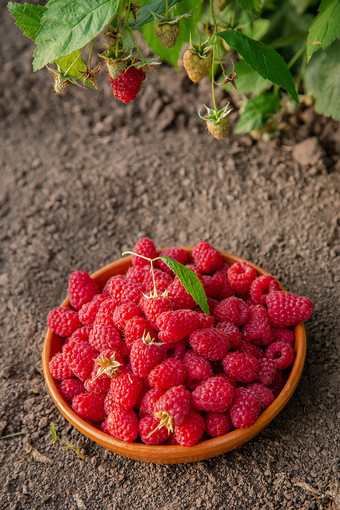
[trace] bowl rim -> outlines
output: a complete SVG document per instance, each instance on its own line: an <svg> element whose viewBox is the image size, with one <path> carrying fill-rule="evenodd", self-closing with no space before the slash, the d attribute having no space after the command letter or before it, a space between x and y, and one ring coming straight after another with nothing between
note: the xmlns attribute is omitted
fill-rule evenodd
<svg viewBox="0 0 340 510"><path fill-rule="evenodd" d="M236 429L222 436L205 440L192 447L185 447L178 445L146 445L142 443L126 443L105 433L100 429L79 417L72 409L70 404L61 394L57 383L53 378L49 370L49 362L52 357L51 353L53 345L53 340L56 336L48 328L45 336L42 357L43 373L48 390L56 406L66 419L79 431L105 448L124 456L136 460L164 464L195 462L217 456L237 448L250 440L268 425L286 405L292 396L302 375L306 354L306 336L304 324L300 323L294 327L295 337L294 349L296 354L294 362L287 380L283 388L272 404L260 414L254 425L245 429ZM101 268L90 276L103 286L107 279L107 273L118 274L122 272L122 267L125 272L132 263L132 255L119 259ZM226 263L245 262L255 268L260 275L269 275L270 273L250 261L226 252L220 251ZM66 307L70 304L68 296L59 306ZM190 257L193 247L184 247ZM158 254L169 248L162 248L157 250ZM286 289L280 284L282 291Z"/></svg>

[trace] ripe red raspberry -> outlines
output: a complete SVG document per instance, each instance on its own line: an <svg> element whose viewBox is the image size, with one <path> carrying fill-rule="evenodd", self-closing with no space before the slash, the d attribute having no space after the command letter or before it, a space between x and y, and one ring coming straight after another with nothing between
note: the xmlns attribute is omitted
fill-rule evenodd
<svg viewBox="0 0 340 510"><path fill-rule="evenodd" d="M260 412L267 408L275 399L273 392L267 387L260 383L255 382L251 384L246 388L252 390L256 395L260 403Z"/></svg>
<svg viewBox="0 0 340 510"><path fill-rule="evenodd" d="M283 373L281 370L277 370L272 384L271 384L270 388L273 393L275 397L277 397L281 391L284 385L284 382Z"/></svg>
<svg viewBox="0 0 340 510"><path fill-rule="evenodd" d="M206 316L205 314L183 309L184 310L179 310L164 312L157 317L157 325L160 330L160 332L158 336L160 341L170 343L179 341L183 339L196 329L212 326L214 319L212 316Z"/></svg>
<svg viewBox="0 0 340 510"><path fill-rule="evenodd" d="M280 291L276 291L267 295L266 300L269 315L273 326L279 328L283 328L296 325L300 322L308 320L313 314L313 304L309 298L296 295L291 293Z"/></svg>
<svg viewBox="0 0 340 510"><path fill-rule="evenodd" d="M246 388L238 387L235 391L235 397L231 406L229 410L230 416L232 423L235 428L248 428L254 424L260 412L260 403L258 398L254 392Z"/></svg>
<svg viewBox="0 0 340 510"><path fill-rule="evenodd" d="M70 378L72 379L67 379L62 381L60 385L60 391L64 398L69 401L72 402L73 398L78 395L85 392L85 390L83 382L78 379L74 378Z"/></svg>
<svg viewBox="0 0 340 510"><path fill-rule="evenodd" d="M68 293L70 300L71 305L78 310L86 303L92 300L95 294L99 293L99 289L98 285L90 276L86 271L81 271L77 270L70 275L68 289Z"/></svg>
<svg viewBox="0 0 340 510"><path fill-rule="evenodd" d="M127 321L125 329L125 340L127 348L130 350L135 340L142 338L145 333L145 335L150 334L151 338L156 339L157 337L156 333L151 327L145 318L136 316Z"/></svg>
<svg viewBox="0 0 340 510"><path fill-rule="evenodd" d="M131 266L128 270L126 274L126 278L131 281L135 283L138 283L143 284L144 279L146 276L150 271L150 266L145 265L141 266L137 265L135 266Z"/></svg>
<svg viewBox="0 0 340 510"><path fill-rule="evenodd" d="M64 353L58 353L50 360L49 365L49 370L53 378L60 381L72 378L74 375L72 371L68 366L64 357Z"/></svg>
<svg viewBox="0 0 340 510"><path fill-rule="evenodd" d="M232 265L228 270L228 278L230 285L236 292L239 296L244 298L249 295L251 285L257 276L256 270L248 264L244 262L237 262Z"/></svg>
<svg viewBox="0 0 340 510"><path fill-rule="evenodd" d="M101 294L96 294L90 302L84 304L79 311L79 319L81 323L87 326L93 326L97 313L102 302L108 299L105 295Z"/></svg>
<svg viewBox="0 0 340 510"><path fill-rule="evenodd" d="M149 384L153 387L158 387L164 389L168 389L175 386L179 386L185 383L186 375L186 368L182 361L172 358L168 358L160 363L151 370L148 376L148 380Z"/></svg>
<svg viewBox="0 0 340 510"><path fill-rule="evenodd" d="M193 350L198 354L212 361L216 361L224 358L229 350L230 344L228 336L221 330L214 328L205 328L196 330L190 333L189 342Z"/></svg>
<svg viewBox="0 0 340 510"><path fill-rule="evenodd" d="M183 423L189 412L191 399L191 394L182 384L181 386L172 387L163 394L156 403L154 409L154 416L160 420L168 429L169 433L173 433L174 427Z"/></svg>
<svg viewBox="0 0 340 510"><path fill-rule="evenodd" d="M175 247L167 249L162 252L161 252L160 256L166 256L175 260L179 262L184 265L186 264L187 260L187 254L185 250L182 248ZM159 258L156 262L157 266L161 269L167 273L172 276L174 276L174 275L173 271L161 260Z"/></svg>
<svg viewBox="0 0 340 510"><path fill-rule="evenodd" d="M110 295L108 289L108 288L111 283L112 282L124 280L126 279L126 276L121 274L116 274L118 275L115 275L110 278L107 281L103 289L102 294L103 294L108 297L110 297Z"/></svg>
<svg viewBox="0 0 340 510"><path fill-rule="evenodd" d="M220 283L220 290L218 295L217 298L221 301L236 294L235 290L231 287L228 279L226 275L216 272L214 275L214 277L219 279Z"/></svg>
<svg viewBox="0 0 340 510"><path fill-rule="evenodd" d="M238 298L234 296L222 300L219 305L217 305L214 311L214 316L217 320L222 321L228 321L232 323L237 326L241 326L247 322L249 314L249 308L245 302Z"/></svg>
<svg viewBox="0 0 340 510"><path fill-rule="evenodd" d="M173 279L170 275L166 273L159 269L154 269L154 273L156 288L158 295L161 295L168 287L172 283ZM144 277L143 284L146 290L150 291L154 291L154 282L152 273L149 270Z"/></svg>
<svg viewBox="0 0 340 510"><path fill-rule="evenodd" d="M202 241L194 246L192 253L195 263L198 269L204 274L208 274L212 273L223 266L224 261L222 256L219 251L215 249L212 245L206 242Z"/></svg>
<svg viewBox="0 0 340 510"><path fill-rule="evenodd" d="M266 305L266 296L270 293L274 291L279 291L279 285L278 281L274 279L271 275L261 275L252 281L250 288L250 296L256 304Z"/></svg>
<svg viewBox="0 0 340 510"><path fill-rule="evenodd" d="M139 415L141 418L147 415L152 415L154 414L154 410L156 403L159 399L165 392L166 391L161 388L154 387L145 393L140 402L139 409Z"/></svg>
<svg viewBox="0 0 340 510"><path fill-rule="evenodd" d="M142 380L132 372L125 372L120 374L111 380L110 390L108 394L115 405L125 409L130 409L134 407L136 403L143 386Z"/></svg>
<svg viewBox="0 0 340 510"><path fill-rule="evenodd" d="M135 245L132 251L136 254L145 257L152 259L156 258L158 255L154 244L152 240L145 237L141 237ZM150 262L141 257L135 256L137 255L132 255L132 265L145 266L150 267Z"/></svg>
<svg viewBox="0 0 340 510"><path fill-rule="evenodd" d="M142 378L146 378L149 374L151 370L159 364L163 357L163 353L160 345L155 344L154 340L152 339L150 335L144 335L143 337L136 340L132 345L130 353L130 357L131 367L134 373L138 376Z"/></svg>
<svg viewBox="0 0 340 510"><path fill-rule="evenodd" d="M257 375L257 380L265 386L269 387L273 383L277 369L276 367L276 363L272 360L267 358L262 358L258 360L259 362L259 371Z"/></svg>
<svg viewBox="0 0 340 510"><path fill-rule="evenodd" d="M167 343L162 345L161 347L164 359L173 358L181 360L184 356L186 351L186 346L183 340L180 341L175 343Z"/></svg>
<svg viewBox="0 0 340 510"><path fill-rule="evenodd" d="M242 342L237 346L235 350L238 352L241 352L252 356L259 360L263 358L264 358L264 353L261 348L251 343L242 340Z"/></svg>
<svg viewBox="0 0 340 510"><path fill-rule="evenodd" d="M94 364L94 360L97 356L97 351L87 342L80 342L74 342L65 346L63 351L65 360L70 368L73 372L80 380L84 381L88 376L92 370Z"/></svg>
<svg viewBox="0 0 340 510"><path fill-rule="evenodd" d="M138 435L138 419L136 414L132 409L126 410L119 408L114 408L110 413L107 418L106 424L106 428L110 435L116 438L128 443L132 443L136 439Z"/></svg>
<svg viewBox="0 0 340 510"><path fill-rule="evenodd" d="M126 303L116 307L113 314L113 323L116 328L121 331L124 331L126 324L128 320L135 316L143 316L143 312L141 308L137 305L132 303Z"/></svg>
<svg viewBox="0 0 340 510"><path fill-rule="evenodd" d="M82 341L88 342L90 331L91 333L92 328L88 326L84 326L76 330L70 337L65 340L64 345L75 342Z"/></svg>
<svg viewBox="0 0 340 510"><path fill-rule="evenodd" d="M269 316L267 310L261 305L255 305L249 307L249 316L246 324L243 326L242 331L243 338L247 341L251 341L255 344L260 346L265 345L269 345L272 341L273 338L271 325Z"/></svg>
<svg viewBox="0 0 340 510"><path fill-rule="evenodd" d="M295 335L294 331L289 329L283 328L272 328L273 337L273 341L283 341L287 343L292 346L294 346L293 345L295 341Z"/></svg>
<svg viewBox="0 0 340 510"><path fill-rule="evenodd" d="M89 335L89 342L98 352L102 351L106 349L110 349L119 351L122 345L121 338L117 329L113 326L108 326L99 324L95 324L91 331Z"/></svg>
<svg viewBox="0 0 340 510"><path fill-rule="evenodd" d="M231 431L233 427L230 417L228 413L221 413L211 412L206 414L205 418L206 426L206 431L209 436L214 437L219 437Z"/></svg>
<svg viewBox="0 0 340 510"><path fill-rule="evenodd" d="M139 420L138 430L140 435L141 440L146 444L157 445L163 443L169 436L169 432L166 426L159 427L160 424L159 419L153 416L146 416Z"/></svg>
<svg viewBox="0 0 340 510"><path fill-rule="evenodd" d="M109 283L108 287L108 291L111 297L116 301L117 305L130 302L133 303L138 304L144 290L144 286L140 284L132 282L125 278L126 279L119 279L113 280Z"/></svg>
<svg viewBox="0 0 340 510"><path fill-rule="evenodd" d="M87 391L94 393L106 395L110 388L111 379L124 369L123 361L119 353L113 350L104 350L96 359L91 373L85 381L84 385Z"/></svg>
<svg viewBox="0 0 340 510"><path fill-rule="evenodd" d="M187 373L186 380L186 386L190 386L194 382L200 382L213 376L212 368L208 360L196 353L192 351L188 350L185 354L183 358L183 364L185 365Z"/></svg>
<svg viewBox="0 0 340 510"><path fill-rule="evenodd" d="M230 377L236 381L244 383L249 383L253 382L256 378L259 371L259 364L258 360L254 357L250 355L238 352L230 352L223 360L223 366L226 374Z"/></svg>
<svg viewBox="0 0 340 510"><path fill-rule="evenodd" d="M203 435L205 431L205 421L203 417L198 413L192 410L187 416L184 422L180 425L175 426L175 432L174 434L178 442L181 446L188 447L193 446L199 442Z"/></svg>
<svg viewBox="0 0 340 510"><path fill-rule="evenodd" d="M122 72L116 79L109 78L110 83L113 93L113 95L124 103L128 103L134 100L140 90L142 83L146 76L145 72L141 69L134 67L129 67Z"/></svg>
<svg viewBox="0 0 340 510"><path fill-rule="evenodd" d="M62 337L67 337L71 335L80 327L78 312L69 309L65 307L57 307L50 311L47 318L48 328L54 333Z"/></svg>
<svg viewBox="0 0 340 510"><path fill-rule="evenodd" d="M224 412L229 408L233 400L235 391L233 386L227 378L224 378L217 375L210 378L200 384L192 393L192 403L196 409L209 412Z"/></svg>
<svg viewBox="0 0 340 510"><path fill-rule="evenodd" d="M167 294L172 304L174 310L183 309L192 309L196 307L196 303L191 295L187 292L177 276L176 276L171 284L167 287Z"/></svg>
<svg viewBox="0 0 340 510"><path fill-rule="evenodd" d="M99 324L107 326L113 326L113 314L115 309L117 305L116 301L112 299L106 299L105 301L101 303L97 312L93 326L98 325L100 325Z"/></svg>
<svg viewBox="0 0 340 510"><path fill-rule="evenodd" d="M149 296L147 297L143 295L140 301L140 305L145 314L146 317L149 324L152 328L158 329L157 324L157 319L163 312L172 311L172 306L171 301L166 297L153 297Z"/></svg>
<svg viewBox="0 0 340 510"><path fill-rule="evenodd" d="M179 444L177 440L173 434L171 434L168 439L164 442L164 445L170 445L174 446L175 445L179 445Z"/></svg>
<svg viewBox="0 0 340 510"><path fill-rule="evenodd" d="M104 396L91 393L83 393L74 397L72 403L72 407L76 414L82 418L89 421L94 422L99 422L105 419L106 415L104 409Z"/></svg>
<svg viewBox="0 0 340 510"><path fill-rule="evenodd" d="M276 364L278 370L282 370L288 368L293 362L295 358L295 352L291 346L285 342L275 342L268 346L265 352L265 357L273 360Z"/></svg>
<svg viewBox="0 0 340 510"><path fill-rule="evenodd" d="M221 321L223 322L219 322L216 326L216 329L223 331L228 337L230 345L230 349L234 349L240 345L242 341L242 338L241 333L237 327L233 324L231 322L225 321Z"/></svg>

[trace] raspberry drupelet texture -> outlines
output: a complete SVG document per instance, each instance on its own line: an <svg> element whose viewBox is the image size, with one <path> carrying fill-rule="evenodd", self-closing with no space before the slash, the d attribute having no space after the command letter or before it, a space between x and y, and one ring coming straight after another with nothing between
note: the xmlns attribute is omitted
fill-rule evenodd
<svg viewBox="0 0 340 510"><path fill-rule="evenodd" d="M277 371L276 364L273 360L266 358L262 358L258 360L259 364L259 371L258 371L256 379L265 386L269 387L273 382Z"/></svg>
<svg viewBox="0 0 340 510"><path fill-rule="evenodd" d="M141 440L146 444L157 445L162 443L167 440L169 436L169 432L166 426L159 427L159 419L153 416L146 416L141 418L138 425L138 431L140 435Z"/></svg>
<svg viewBox="0 0 340 510"><path fill-rule="evenodd" d="M126 278L131 281L135 283L138 283L143 284L144 279L146 276L150 271L150 266L144 265L142 266L138 265L134 265L136 266L131 266L128 270L126 274ZM146 260L145 263L147 262Z"/></svg>
<svg viewBox="0 0 340 510"><path fill-rule="evenodd" d="M91 372L94 364L94 360L97 356L97 351L87 342L78 341L80 342L74 342L65 346L63 351L65 359L68 365L73 372L81 381L85 381Z"/></svg>
<svg viewBox="0 0 340 510"><path fill-rule="evenodd" d="M271 321L273 327L280 328L284 328L295 325L301 322L308 320L313 314L313 304L309 298L282 291L276 291L267 295L266 300L268 311Z"/></svg>
<svg viewBox="0 0 340 510"><path fill-rule="evenodd" d="M230 344L228 336L221 330L214 328L205 328L196 330L190 333L189 341L190 345L195 352L208 360L215 361L223 359L229 350Z"/></svg>
<svg viewBox="0 0 340 510"><path fill-rule="evenodd" d="M156 340L157 336L155 331L153 329L149 324L145 318L136 316L127 321L125 329L125 340L127 348L130 349L135 341L143 337L143 335L147 335L149 334L151 338Z"/></svg>
<svg viewBox="0 0 340 510"><path fill-rule="evenodd" d="M265 307L261 305L255 305L249 307L249 314L247 322L242 328L242 335L245 340L261 346L268 345L272 342L273 338L272 330L269 316L267 311Z"/></svg>
<svg viewBox="0 0 340 510"><path fill-rule="evenodd" d="M132 282L126 278L124 279L119 279L113 280L109 283L108 287L108 291L111 297L116 301L117 305L130 302L136 304L138 304L144 290L144 286L140 284Z"/></svg>
<svg viewBox="0 0 340 510"><path fill-rule="evenodd" d="M133 372L138 376L142 378L146 378L149 374L151 370L159 364L163 357L163 353L160 345L155 345L155 344L151 337L146 335L141 338L137 339L132 345L130 353L130 361Z"/></svg>
<svg viewBox="0 0 340 510"><path fill-rule="evenodd" d="M179 341L183 339L193 331L200 328L210 327L214 322L214 318L210 316L190 310L182 309L184 310L179 310L164 312L157 317L157 326L160 331L158 335L160 341L170 343Z"/></svg>
<svg viewBox="0 0 340 510"><path fill-rule="evenodd" d="M72 407L75 412L82 418L89 421L94 422L99 422L105 419L106 415L104 409L104 396L91 393L83 393L74 397L72 403Z"/></svg>
<svg viewBox="0 0 340 510"><path fill-rule="evenodd" d="M236 262L229 268L227 274L230 285L236 292L240 297L245 298L249 296L251 284L256 279L257 275L256 271L253 267L248 264L244 262Z"/></svg>
<svg viewBox="0 0 340 510"><path fill-rule="evenodd" d="M205 421L203 417L198 413L192 410L187 416L184 422L180 425L175 426L174 434L178 442L181 446L188 447L193 446L199 442L203 435L205 431Z"/></svg>
<svg viewBox="0 0 340 510"><path fill-rule="evenodd" d="M260 404L260 411L262 411L268 407L275 399L273 392L267 387L260 383L255 382L249 385L248 385L247 389L251 390L255 393L259 400Z"/></svg>
<svg viewBox="0 0 340 510"><path fill-rule="evenodd" d="M235 397L231 406L229 410L231 420L234 427L243 429L252 426L255 422L260 412L260 402L258 398L252 390L245 388L240 387L235 389Z"/></svg>
<svg viewBox="0 0 340 510"><path fill-rule="evenodd" d="M273 337L273 341L283 341L287 343L292 346L294 346L293 345L295 341L295 335L294 331L286 328L272 328Z"/></svg>
<svg viewBox="0 0 340 510"><path fill-rule="evenodd" d="M225 412L230 406L234 397L234 388L228 379L218 376L213 376L200 384L192 393L192 403L196 409L209 412Z"/></svg>
<svg viewBox="0 0 340 510"><path fill-rule="evenodd" d="M151 386L161 388L165 390L175 386L179 386L184 384L186 377L186 368L182 361L177 359L172 358L168 358L160 363L152 369L148 376L148 381Z"/></svg>
<svg viewBox="0 0 340 510"><path fill-rule="evenodd" d="M216 325L216 329L223 331L228 337L230 345L230 349L234 349L240 345L242 341L242 336L240 331L235 325L228 321L221 321Z"/></svg>
<svg viewBox="0 0 340 510"><path fill-rule="evenodd" d="M172 304L174 310L183 309L192 309L196 307L196 303L192 296L187 292L177 276L176 276L172 282L167 289L167 293L168 297Z"/></svg>
<svg viewBox="0 0 340 510"><path fill-rule="evenodd" d="M75 331L70 337L65 340L64 345L64 346L70 343L81 341L83 341L88 342L90 333L92 329L91 327L87 326L83 326Z"/></svg>
<svg viewBox="0 0 340 510"><path fill-rule="evenodd" d="M152 259L156 258L158 255L155 246L153 242L150 238L142 237L138 241L135 245L132 251L136 254L145 257ZM135 265L142 266L146 266L150 268L150 262L141 257L135 256L137 255L132 255L132 262L133 266Z"/></svg>
<svg viewBox="0 0 340 510"><path fill-rule="evenodd" d="M234 296L225 299L219 303L214 310L214 317L219 321L228 321L232 323L237 326L241 326L247 322L249 314L249 308L247 304L241 299Z"/></svg>
<svg viewBox="0 0 340 510"><path fill-rule="evenodd" d="M107 431L114 437L128 443L133 442L137 438L138 434L138 419L136 413L131 409L126 410L119 408L114 408L109 414L107 418L106 425Z"/></svg>
<svg viewBox="0 0 340 510"><path fill-rule="evenodd" d="M185 365L187 373L186 378L186 386L190 386L194 382L200 382L213 376L212 368L209 361L195 352L188 350L185 354L183 358L183 364Z"/></svg>
<svg viewBox="0 0 340 510"><path fill-rule="evenodd" d="M129 67L122 72L119 77L115 79L109 78L110 83L114 96L118 99L124 103L128 103L134 100L139 92L142 84L146 76L145 71L141 69L134 67Z"/></svg>
<svg viewBox="0 0 340 510"><path fill-rule="evenodd" d="M182 424L189 412L190 408L191 396L190 391L186 389L182 384L181 386L172 387L163 394L156 403L154 409L154 416L161 421L163 418L167 425L166 425L170 433L174 431L174 426Z"/></svg>
<svg viewBox="0 0 340 510"><path fill-rule="evenodd" d="M192 253L195 263L200 272L204 274L208 274L212 273L217 270L223 266L224 260L220 252L214 248L210 243L202 241L194 246Z"/></svg>
<svg viewBox="0 0 340 510"><path fill-rule="evenodd" d="M139 415L141 418L147 415L153 415L156 403L159 399L165 392L166 391L161 388L154 387L147 391L142 398L140 402L139 411Z"/></svg>
<svg viewBox="0 0 340 510"><path fill-rule="evenodd" d="M53 357L49 363L49 370L51 374L56 380L61 381L65 379L71 379L74 375L72 371L67 364L63 353L58 353Z"/></svg>
<svg viewBox="0 0 340 510"><path fill-rule="evenodd" d="M186 251L182 248L173 247L168 249L161 252L160 256L166 256L175 260L179 262L184 265L186 264L187 260L187 255ZM156 261L157 266L164 271L172 276L174 276L174 275L173 271L160 259Z"/></svg>
<svg viewBox="0 0 340 510"><path fill-rule="evenodd" d="M282 370L287 368L292 365L295 358L295 352L291 346L285 342L281 341L282 342L275 342L268 346L265 352L265 357L274 361L276 364L278 370Z"/></svg>
<svg viewBox="0 0 340 510"><path fill-rule="evenodd" d="M51 310L48 314L47 322L50 330L54 333L62 337L68 337L74 333L81 325L79 319L78 312L69 309L65 307L58 307Z"/></svg>
<svg viewBox="0 0 340 510"><path fill-rule="evenodd" d="M277 280L270 275L261 275L252 281L250 288L250 296L256 304L266 305L266 296L270 293L274 291L279 291L279 284Z"/></svg>
<svg viewBox="0 0 340 510"><path fill-rule="evenodd" d="M94 326L99 324L104 326L113 326L113 314L115 309L117 305L116 301L110 298L108 298L103 302L101 303L99 307L93 324Z"/></svg>
<svg viewBox="0 0 340 510"><path fill-rule="evenodd" d="M136 403L143 386L142 380L132 372L125 372L112 379L108 395L111 399L114 404L124 409L130 409L134 407Z"/></svg>
<svg viewBox="0 0 340 510"><path fill-rule="evenodd" d="M126 324L128 320L135 316L144 316L142 309L137 305L133 303L126 303L116 307L113 313L113 323L116 328L121 331L124 331Z"/></svg>
<svg viewBox="0 0 340 510"><path fill-rule="evenodd" d="M93 326L97 313L102 302L108 299L105 295L101 294L96 294L90 302L84 304L79 311L79 319L82 324L88 326Z"/></svg>
<svg viewBox="0 0 340 510"><path fill-rule="evenodd" d="M157 318L164 312L171 311L173 307L170 300L166 297L157 297L147 296L147 297L143 295L140 301L140 305L145 314L145 315L150 326L155 329L158 329L157 324Z"/></svg>
<svg viewBox="0 0 340 510"><path fill-rule="evenodd" d="M214 437L219 437L231 431L233 428L233 426L228 412L222 413L211 412L206 414L205 418L206 426L206 431L209 436Z"/></svg>
<svg viewBox="0 0 340 510"><path fill-rule="evenodd" d="M72 379L67 379L62 381L60 385L60 391L64 398L70 402L72 402L73 398L78 395L85 392L85 390L83 382L78 379L74 378L70 378Z"/></svg>
<svg viewBox="0 0 340 510"><path fill-rule="evenodd" d="M97 283L90 276L86 271L81 271L77 270L70 275L68 289L68 293L70 300L71 304L74 308L78 310L86 303L91 301L95 294L99 293L99 288Z"/></svg>
<svg viewBox="0 0 340 510"><path fill-rule="evenodd" d="M182 360L184 356L186 351L186 345L184 341L180 340L179 342L171 343L165 343L161 346L164 359L173 358Z"/></svg>
<svg viewBox="0 0 340 510"><path fill-rule="evenodd" d="M250 355L242 353L236 352L230 352L223 360L223 366L226 374L230 377L236 381L243 383L249 383L253 382L256 378L259 371L259 364L258 360L254 357Z"/></svg>
<svg viewBox="0 0 340 510"><path fill-rule="evenodd" d="M99 324L95 324L91 331L89 335L89 343L99 352L106 349L120 350L122 345L122 341L118 331L114 326L109 326Z"/></svg>

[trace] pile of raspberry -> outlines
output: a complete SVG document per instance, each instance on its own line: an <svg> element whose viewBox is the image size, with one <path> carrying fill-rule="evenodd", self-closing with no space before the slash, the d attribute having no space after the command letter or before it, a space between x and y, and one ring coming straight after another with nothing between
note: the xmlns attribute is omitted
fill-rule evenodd
<svg viewBox="0 0 340 510"><path fill-rule="evenodd" d="M310 318L313 313L312 302L307 298L280 290L279 284L271 275L259 276L254 268L245 262L237 262L228 267L219 251L207 242L201 241L194 247L191 261L183 248L172 248L161 253L185 265L197 274L206 294L210 315L206 315L163 261L157 260L152 272L150 262L138 255L153 259L158 256L153 242L148 238L141 238L134 247L131 266L126 273L111 277L102 290L85 271L77 271L71 274L68 290L71 306L55 308L48 314L48 326L52 332L64 338L62 351L54 356L49 363L50 373L59 384L61 395L70 402L75 413L114 437L126 442L142 442L146 444L192 446L203 440L223 435L236 428L246 428L253 425L261 412L269 406L281 391L295 357L293 326Z"/></svg>

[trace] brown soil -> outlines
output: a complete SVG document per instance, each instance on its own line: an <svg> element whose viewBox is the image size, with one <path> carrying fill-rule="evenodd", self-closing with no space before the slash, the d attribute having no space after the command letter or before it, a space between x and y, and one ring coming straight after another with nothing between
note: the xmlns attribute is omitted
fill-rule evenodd
<svg viewBox="0 0 340 510"><path fill-rule="evenodd" d="M8 510L35 509L57 510L140 509L240 509L335 509L339 503L336 469L338 395L337 356L339 293L339 125L315 115L311 108L303 108L288 120L279 140L253 142L249 136L230 136L225 142L214 142L196 114L202 103L209 102L209 84L191 85L180 70L178 74L164 66L149 73L138 100L126 106L113 99L104 72L99 93L73 88L62 98L54 96L49 71L31 72L32 44L20 34L2 4L0 14L2 72L0 78L1 186L0 190L1 294L0 436L23 432L18 436L0 440L0 508ZM151 236L157 245L193 245L203 238L219 248L252 260L274 274L290 291L310 297L315 304L315 317L307 323L308 355L302 379L291 401L270 426L247 445L214 459L193 464L165 466L141 463L125 459L101 448L68 424L54 405L46 389L41 371L41 354L48 310L60 304L66 293L68 275L77 268L91 272L119 257L123 250L131 249L141 235ZM83 448L87 458L83 461L59 443L52 445L49 425L53 420L59 437ZM237 113L231 115L234 126Z"/></svg>

